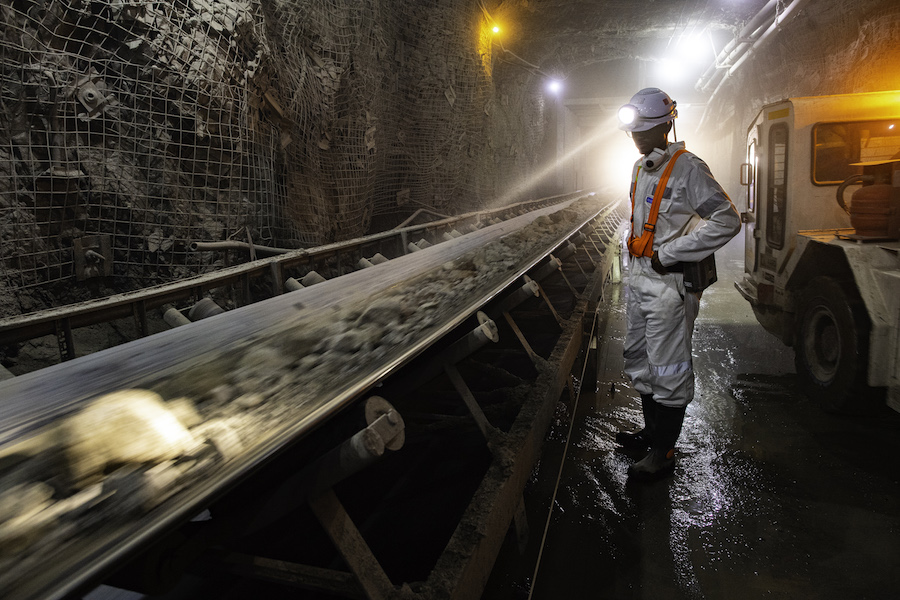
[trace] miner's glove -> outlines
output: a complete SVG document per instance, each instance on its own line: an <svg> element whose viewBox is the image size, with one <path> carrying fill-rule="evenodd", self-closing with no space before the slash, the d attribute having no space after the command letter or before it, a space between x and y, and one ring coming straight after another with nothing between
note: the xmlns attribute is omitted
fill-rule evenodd
<svg viewBox="0 0 900 600"><path fill-rule="evenodd" d="M654 271L661 275L665 275L669 273L668 272L664 265L661 262L658 255L658 251L654 251L651 260L651 265Z"/></svg>

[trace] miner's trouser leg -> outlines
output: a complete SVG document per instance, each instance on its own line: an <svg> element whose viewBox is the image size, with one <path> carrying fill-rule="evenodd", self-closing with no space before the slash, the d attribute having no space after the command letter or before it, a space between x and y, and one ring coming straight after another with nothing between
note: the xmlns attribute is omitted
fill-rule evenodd
<svg viewBox="0 0 900 600"><path fill-rule="evenodd" d="M624 353L625 359L625 371L633 381L636 390L642 394L652 394L655 401L662 406L683 408L694 398L694 379L691 354L691 340L694 322L699 308L699 299L693 294L685 294L680 274L660 275L642 270L640 263L635 262L627 290L627 328Z"/></svg>

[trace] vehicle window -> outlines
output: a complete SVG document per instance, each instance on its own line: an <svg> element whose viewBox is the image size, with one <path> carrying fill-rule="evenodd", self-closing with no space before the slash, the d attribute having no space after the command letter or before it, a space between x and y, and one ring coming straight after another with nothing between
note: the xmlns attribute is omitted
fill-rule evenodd
<svg viewBox="0 0 900 600"><path fill-rule="evenodd" d="M879 121L826 123L817 124L813 129L813 183L821 185L832 185L841 183L849 176L863 172L860 166L854 166L854 163L884 161L900 157L900 120L883 120Z"/></svg>
<svg viewBox="0 0 900 600"><path fill-rule="evenodd" d="M782 123L771 126L769 133L767 164L767 188L766 219L766 239L769 246L778 249L782 248L784 243L786 210L787 206L787 163L788 129L786 124Z"/></svg>
<svg viewBox="0 0 900 600"><path fill-rule="evenodd" d="M756 192L757 188L756 183L757 170L756 143L754 139L748 146L748 161L749 167L747 192L748 190L747 203L747 211L751 213L755 213L756 201Z"/></svg>

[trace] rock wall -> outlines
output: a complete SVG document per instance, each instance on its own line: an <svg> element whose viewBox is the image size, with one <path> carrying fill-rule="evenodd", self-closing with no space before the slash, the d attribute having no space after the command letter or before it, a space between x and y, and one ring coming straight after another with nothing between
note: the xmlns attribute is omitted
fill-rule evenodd
<svg viewBox="0 0 900 600"><path fill-rule="evenodd" d="M223 267L221 255L189 252L190 242L230 239L286 247L322 244L392 227L421 207L448 214L477 209L523 181L535 165L545 122L538 83L516 72L496 70L484 11L476 0L175 0L16 0L0 6L0 290L4 316L176 279Z"/></svg>

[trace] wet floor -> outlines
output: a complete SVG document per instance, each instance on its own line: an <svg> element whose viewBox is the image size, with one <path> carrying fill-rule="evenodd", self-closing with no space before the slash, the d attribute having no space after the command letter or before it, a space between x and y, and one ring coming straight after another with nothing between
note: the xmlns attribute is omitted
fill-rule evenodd
<svg viewBox="0 0 900 600"><path fill-rule="evenodd" d="M491 600L529 598L537 600L616 599L703 599L812 598L826 600L899 598L900 594L900 415L884 406L865 416L837 416L826 413L797 390L792 351L762 329L731 283L742 274L743 242L741 235L717 254L719 281L704 294L694 336L694 363L698 392L689 407L679 444L680 457L673 477L650 484L632 484L625 473L633 459L615 448L614 435L620 428L637 429L642 422L637 394L626 381L622 369L624 307L618 285L606 291L610 301L600 318L601 343L596 358L596 386L589 373L577 402L564 398L525 497L530 533L526 550L520 554L511 538L507 540L482 599ZM547 535L544 524L556 489Z"/></svg>

